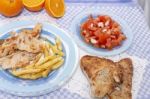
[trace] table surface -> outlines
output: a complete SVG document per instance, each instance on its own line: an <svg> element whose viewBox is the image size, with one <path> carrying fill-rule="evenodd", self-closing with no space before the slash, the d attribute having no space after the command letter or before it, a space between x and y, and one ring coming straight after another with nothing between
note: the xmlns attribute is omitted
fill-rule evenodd
<svg viewBox="0 0 150 99"><path fill-rule="evenodd" d="M136 67L135 71L136 75L133 83L135 83L133 87L134 99L149 99L150 95L150 89L149 91L150 85L150 78L149 80L150 72L150 32L147 24L142 10L138 5L114 4L91 3L67 3L66 6L66 13L64 17L59 19L55 19L47 15L44 10L40 12L34 13L29 12L26 10L22 11L24 12L19 16L14 18L6 18L2 16L0 16L0 25L2 25L6 23L11 23L12 21L21 20L30 20L30 19L34 20L47 21L52 22L58 25L65 30L71 35L72 35L70 28L71 23L74 17L79 13L83 11L98 9L101 11L108 11L115 14L125 20L131 28L132 29L132 33L134 33L134 37L132 47L130 47L130 49L123 53L118 55L119 56L115 56L116 58L117 59L121 57L125 57L127 56L132 58L135 62ZM51 93L42 96L34 97L20 97L13 95L0 91L0 99L90 99L86 90L89 90L83 84L87 81L80 81L81 83L80 85L77 81L85 78L84 77L84 76L78 78L78 75L82 74L81 73L81 71L79 67L77 71L77 72L67 84L61 88ZM80 57L88 53L83 50L79 48L80 53ZM78 85L79 86L75 89L76 85ZM140 76L139 78L137 77Z"/></svg>

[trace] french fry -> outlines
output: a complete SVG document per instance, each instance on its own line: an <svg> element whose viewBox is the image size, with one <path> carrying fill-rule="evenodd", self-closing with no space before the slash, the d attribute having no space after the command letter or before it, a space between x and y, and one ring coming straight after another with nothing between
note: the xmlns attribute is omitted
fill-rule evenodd
<svg viewBox="0 0 150 99"><path fill-rule="evenodd" d="M43 64L44 65L37 66L38 69L43 69L41 70L46 69L52 66L59 61L62 60L62 57L58 57L54 59Z"/></svg>
<svg viewBox="0 0 150 99"><path fill-rule="evenodd" d="M39 54L38 54L33 62L33 63L30 64L24 67L24 69L30 69L34 67L35 63L39 61L39 60L42 55L41 53Z"/></svg>
<svg viewBox="0 0 150 99"><path fill-rule="evenodd" d="M57 37L56 40L57 49L62 51L62 45L61 41L59 37Z"/></svg>
<svg viewBox="0 0 150 99"><path fill-rule="evenodd" d="M45 40L45 45L43 49L44 51L43 50L45 57L49 56L49 52L48 49L49 49L47 45L47 42Z"/></svg>
<svg viewBox="0 0 150 99"><path fill-rule="evenodd" d="M57 57L56 55L52 56L48 56L46 57L42 60L38 61L35 65L36 66L38 66L43 64L49 60L51 60Z"/></svg>
<svg viewBox="0 0 150 99"><path fill-rule="evenodd" d="M56 54L53 52L51 47L50 46L48 41L47 40L46 45L47 49L50 56L52 56Z"/></svg>
<svg viewBox="0 0 150 99"><path fill-rule="evenodd" d="M27 74L31 74L41 72L43 70L41 69L24 69L22 70L12 71L11 73L16 76Z"/></svg>
<svg viewBox="0 0 150 99"><path fill-rule="evenodd" d="M53 46L50 42L49 45L51 47L53 52L61 56L64 56L64 53L56 48L58 47L54 45Z"/></svg>
<svg viewBox="0 0 150 99"><path fill-rule="evenodd" d="M24 79L30 79L31 75L32 74L27 74L18 76L17 77ZM16 76L16 75L15 74L15 76Z"/></svg>
<svg viewBox="0 0 150 99"><path fill-rule="evenodd" d="M50 47L49 52L51 56L55 55L55 54L51 48Z"/></svg>
<svg viewBox="0 0 150 99"><path fill-rule="evenodd" d="M43 70L42 77L47 77L50 72L52 71L51 67L47 68L44 72Z"/></svg>
<svg viewBox="0 0 150 99"><path fill-rule="evenodd" d="M29 69L34 67L35 63L33 63L29 65L24 67L25 69Z"/></svg>
<svg viewBox="0 0 150 99"><path fill-rule="evenodd" d="M47 77L49 73L53 70L57 69L63 64L64 60L61 60L55 64L54 65L49 67L44 71L43 70L43 74L42 72L43 77Z"/></svg>
<svg viewBox="0 0 150 99"><path fill-rule="evenodd" d="M49 53L47 48L44 48L44 53L45 57L49 56Z"/></svg>
<svg viewBox="0 0 150 99"><path fill-rule="evenodd" d="M37 55L35 60L33 61L34 62L29 65L24 67L26 69L30 69L34 67L36 62L38 62L40 58L42 55L41 53Z"/></svg>
<svg viewBox="0 0 150 99"><path fill-rule="evenodd" d="M61 60L57 63L52 66L52 70L55 70L59 68L64 62L63 58L62 60Z"/></svg>
<svg viewBox="0 0 150 99"><path fill-rule="evenodd" d="M56 50L55 51L56 53L61 56L64 56L64 53L62 51Z"/></svg>
<svg viewBox="0 0 150 99"><path fill-rule="evenodd" d="M36 57L35 61L34 62L34 63L38 62L41 57L42 57L42 53L39 53Z"/></svg>
<svg viewBox="0 0 150 99"><path fill-rule="evenodd" d="M42 77L42 74L41 73L38 73L34 74L26 74L18 76L20 78L25 79L29 79L34 80Z"/></svg>
<svg viewBox="0 0 150 99"><path fill-rule="evenodd" d="M37 79L42 77L42 74L40 73L35 74L31 75L31 78L29 79L34 79L32 80Z"/></svg>

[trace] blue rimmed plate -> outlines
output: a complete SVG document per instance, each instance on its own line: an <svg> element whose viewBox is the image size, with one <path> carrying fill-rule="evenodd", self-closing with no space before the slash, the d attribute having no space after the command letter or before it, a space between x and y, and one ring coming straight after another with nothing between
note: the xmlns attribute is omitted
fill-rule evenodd
<svg viewBox="0 0 150 99"><path fill-rule="evenodd" d="M88 10L90 11L82 12L76 16L75 17L72 22L71 25L71 29L70 27L72 34L73 32L73 37L78 45L84 50L90 53L95 55L106 56L110 56L119 54L127 50L130 46L132 42L133 37L133 33L132 33L130 28L126 22L121 18L110 12L106 12L99 10L100 11L96 10ZM109 15L112 19L116 21L121 25L123 33L126 35L127 39L124 41L123 41L122 45L117 47L112 50L108 50L99 48L96 48L92 46L89 44L85 43L85 42L81 36L80 33L80 25L87 20L90 15L94 16L92 17L97 17L99 15Z"/></svg>
<svg viewBox="0 0 150 99"><path fill-rule="evenodd" d="M11 75L8 71L2 70L0 72L0 90L8 93L20 96L36 96L48 93L53 91L59 88L69 80L75 71L77 66L78 60L78 50L76 45L72 39L66 32L59 28L55 25L45 22L40 22L38 23L42 23L43 26L41 36L45 38L51 42L54 43L56 36L60 37L61 40L63 45L63 51L65 54L64 58L65 60L63 66L49 74L50 75L46 78L42 78L35 80L25 80L17 78ZM37 22L35 21L16 21L18 22L13 22L2 27L0 27L0 39L3 39L9 37L9 32L14 31L18 31L26 28L31 29L35 26Z"/></svg>

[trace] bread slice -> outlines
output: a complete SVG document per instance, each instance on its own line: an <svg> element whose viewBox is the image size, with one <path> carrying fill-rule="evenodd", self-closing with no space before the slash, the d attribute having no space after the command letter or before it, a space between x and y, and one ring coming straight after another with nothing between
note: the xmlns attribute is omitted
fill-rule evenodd
<svg viewBox="0 0 150 99"><path fill-rule="evenodd" d="M110 95L110 99L132 99L131 88L132 90L132 82L133 70L132 61L128 58L124 59L123 59L117 63L115 64L119 64L122 68L123 74L122 81L123 81L121 85L117 86L119 87L115 89L118 89L116 90Z"/></svg>
<svg viewBox="0 0 150 99"><path fill-rule="evenodd" d="M82 70L86 75L90 83L91 88L91 92L92 96L98 98L102 98L106 96L111 94L115 89L118 84L121 84L122 80L121 81L122 75L122 70L119 64L117 64L114 62L108 59L96 57L94 56L89 56L87 55L81 58L81 68Z"/></svg>

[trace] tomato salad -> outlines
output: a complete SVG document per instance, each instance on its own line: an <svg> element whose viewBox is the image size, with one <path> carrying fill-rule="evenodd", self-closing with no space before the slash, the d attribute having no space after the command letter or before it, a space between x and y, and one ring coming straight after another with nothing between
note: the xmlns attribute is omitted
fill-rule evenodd
<svg viewBox="0 0 150 99"><path fill-rule="evenodd" d="M98 48L102 48L111 50L115 47L120 46L122 42L126 39L126 37L121 30L121 26L115 21L110 17L106 15L101 15L95 18L91 15L90 15L88 19L82 24L81 25L81 34L83 38L86 43L91 44L96 47Z"/></svg>

